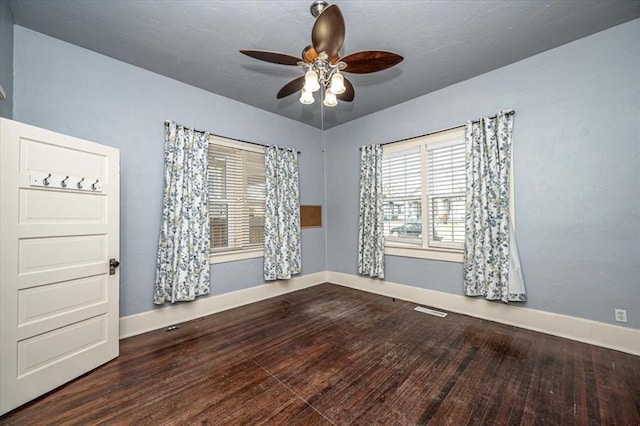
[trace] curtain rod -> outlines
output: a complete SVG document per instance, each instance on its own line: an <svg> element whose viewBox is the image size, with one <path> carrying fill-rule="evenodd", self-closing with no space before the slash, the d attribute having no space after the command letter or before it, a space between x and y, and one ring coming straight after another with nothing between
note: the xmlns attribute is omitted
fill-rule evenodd
<svg viewBox="0 0 640 426"><path fill-rule="evenodd" d="M192 129L196 132L203 133L209 133L210 136L213 136L227 139L239 142L244 143L255 145L263 147L267 147L267 145L261 144L259 143L246 141L234 138L232 138L216 134L207 131L199 130L194 128ZM164 123L165 125L169 125L173 121L167 119ZM297 150L297 154L301 154L301 151Z"/></svg>
<svg viewBox="0 0 640 426"><path fill-rule="evenodd" d="M394 143L402 142L422 137L444 132L466 126L463 124L461 125L452 126L450 127L441 129L436 131L430 132L420 135L410 137L399 140L397 140L386 142L380 144L381 146ZM515 110L510 109L502 111L507 115L511 115L515 114ZM489 119L493 119L498 116L494 114L494 115L487 117ZM470 121L473 123L476 123L480 121L480 119ZM362 148L360 146L360 151Z"/></svg>

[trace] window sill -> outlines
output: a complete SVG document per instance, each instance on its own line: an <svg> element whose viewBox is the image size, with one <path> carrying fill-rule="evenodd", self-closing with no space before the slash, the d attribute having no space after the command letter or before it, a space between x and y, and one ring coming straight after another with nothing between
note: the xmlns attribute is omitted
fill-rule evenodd
<svg viewBox="0 0 640 426"><path fill-rule="evenodd" d="M437 249L431 248L427 249L420 247L414 247L399 245L385 245L385 255L408 257L444 261L462 263L463 261L463 253L457 250Z"/></svg>
<svg viewBox="0 0 640 426"><path fill-rule="evenodd" d="M214 264L237 261L246 259L264 257L264 251L263 247L258 249L242 250L237 251L219 252L215 252L210 254L210 259L209 263Z"/></svg>

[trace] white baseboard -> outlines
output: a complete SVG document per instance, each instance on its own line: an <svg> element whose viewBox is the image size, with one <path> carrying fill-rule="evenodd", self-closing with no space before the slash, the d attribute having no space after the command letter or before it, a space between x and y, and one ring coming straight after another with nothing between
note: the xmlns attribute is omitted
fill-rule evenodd
<svg viewBox="0 0 640 426"><path fill-rule="evenodd" d="M640 356L640 330L564 315L499 303L491 303L482 299L447 293L348 274L329 271L324 271L294 278L290 280L268 283L229 293L213 296L120 318L120 338L125 338L166 327L244 305L328 282L364 291L488 320L616 350Z"/></svg>
<svg viewBox="0 0 640 426"><path fill-rule="evenodd" d="M640 330L564 315L499 303L489 302L485 300L431 290L343 273L327 271L327 282L356 289L412 302L501 323L616 350L640 356Z"/></svg>
<svg viewBox="0 0 640 426"><path fill-rule="evenodd" d="M198 299L193 302L177 304L120 318L120 339L159 329L244 305L284 294L327 282L326 270L321 272L295 277L289 280L281 281L276 281L237 291Z"/></svg>

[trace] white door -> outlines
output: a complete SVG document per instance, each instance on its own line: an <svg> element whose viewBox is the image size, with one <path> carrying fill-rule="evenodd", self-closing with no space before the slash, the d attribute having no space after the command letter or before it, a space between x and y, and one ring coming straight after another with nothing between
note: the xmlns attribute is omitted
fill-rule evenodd
<svg viewBox="0 0 640 426"><path fill-rule="evenodd" d="M109 259L119 259L119 150L5 119L0 120L0 415L118 356L119 312L119 272L110 275Z"/></svg>

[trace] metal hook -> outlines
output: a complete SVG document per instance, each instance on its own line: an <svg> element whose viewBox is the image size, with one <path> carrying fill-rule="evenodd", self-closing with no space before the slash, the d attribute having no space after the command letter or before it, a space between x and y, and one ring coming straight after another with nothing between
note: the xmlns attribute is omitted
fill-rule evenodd
<svg viewBox="0 0 640 426"><path fill-rule="evenodd" d="M97 185L99 181L99 179L97 179L91 186L92 190L95 190L93 191L97 190L96 184Z"/></svg>
<svg viewBox="0 0 640 426"><path fill-rule="evenodd" d="M65 179L61 180L61 183L60 184L62 188L66 188L67 187L66 180L68 180L69 176L66 176Z"/></svg>
<svg viewBox="0 0 640 426"><path fill-rule="evenodd" d="M43 184L44 186L48 186L50 184L49 179L52 176L50 172L48 175L48 176L43 179Z"/></svg>
<svg viewBox="0 0 640 426"><path fill-rule="evenodd" d="M84 176L76 185L78 189L82 189L83 188L82 183L85 179Z"/></svg>

